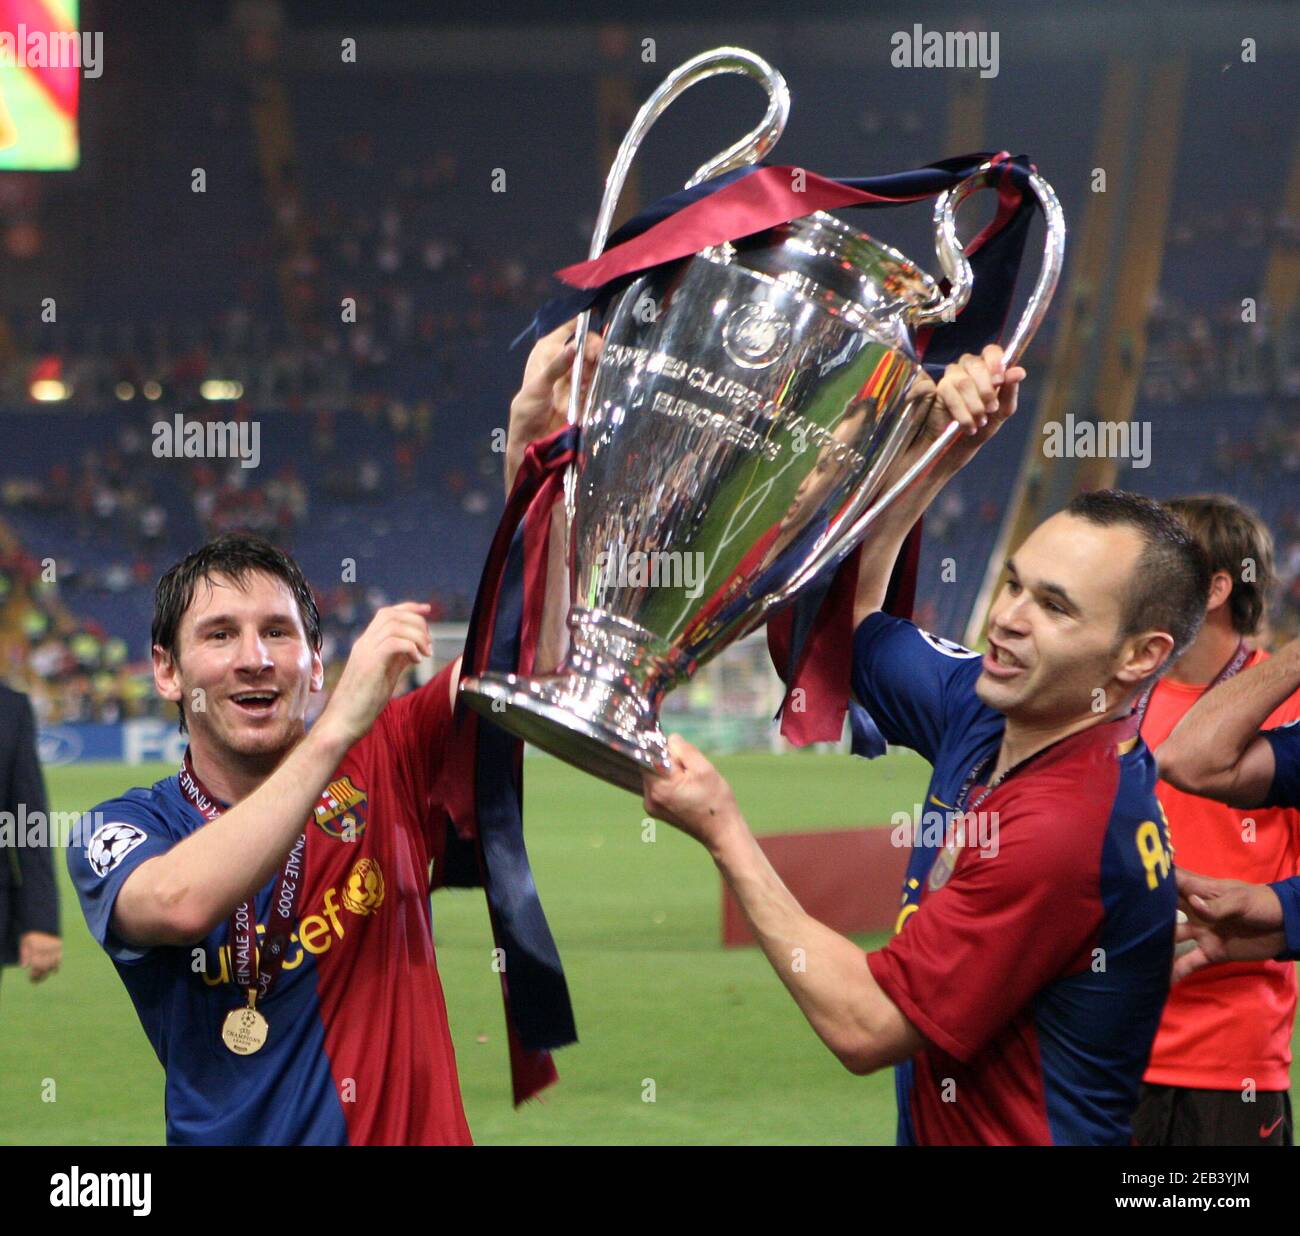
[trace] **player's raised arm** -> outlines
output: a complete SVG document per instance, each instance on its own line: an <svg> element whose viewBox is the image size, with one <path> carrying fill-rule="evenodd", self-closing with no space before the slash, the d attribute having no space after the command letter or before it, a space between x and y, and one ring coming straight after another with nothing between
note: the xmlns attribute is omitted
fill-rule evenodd
<svg viewBox="0 0 1300 1236"><path fill-rule="evenodd" d="M667 775L644 774L644 800L647 811L683 830L706 846L745 913L766 956L816 1033L849 1071L862 1075L912 1057L925 1043L922 1035L876 983L859 946L807 914L774 871L743 818L728 784L698 750L677 735L669 736L672 767Z"/></svg>
<svg viewBox="0 0 1300 1236"><path fill-rule="evenodd" d="M527 362L522 384L511 404L505 466L505 489L508 498L528 445L566 425L576 345L573 340L575 323L571 320L542 338L534 345ZM567 637L565 625L568 603L564 509L560 503L553 509L549 537L546 594L535 664L538 673L552 669L561 660ZM593 378L604 340L595 330L588 332L585 344L583 396Z"/></svg>
<svg viewBox="0 0 1300 1236"><path fill-rule="evenodd" d="M1273 744L1259 733L1271 713L1300 688L1300 640L1293 640L1276 655L1205 692L1156 752L1161 777L1181 790L1243 808L1262 806L1270 795L1277 771Z"/></svg>
<svg viewBox="0 0 1300 1236"><path fill-rule="evenodd" d="M505 457L505 490L508 497L528 445L558 429L566 423L576 345L574 340L575 322L569 321L539 339L533 348L526 363L522 385L511 402ZM592 329L586 336L584 371L584 394L594 372L603 341L598 333Z"/></svg>
<svg viewBox="0 0 1300 1236"><path fill-rule="evenodd" d="M114 907L111 927L118 938L135 947L198 942L276 873L304 826L320 794L349 748L367 733L390 697L401 672L432 652L425 605L409 602L379 610L354 647L329 703L313 727L256 789L214 820L159 855L140 864L120 888ZM317 655L314 670L322 673Z"/></svg>
<svg viewBox="0 0 1300 1236"><path fill-rule="evenodd" d="M892 467L889 483L901 476L954 420L963 431L936 465L875 522L862 550L854 612L854 627L870 614L882 608L893 566L908 532L944 486L966 464L1016 410L1019 387L1027 373L1019 365L1006 368L1001 347L988 344L979 356L967 354L948 366L937 384L925 374L918 379L914 397L929 400L929 412L920 434Z"/></svg>

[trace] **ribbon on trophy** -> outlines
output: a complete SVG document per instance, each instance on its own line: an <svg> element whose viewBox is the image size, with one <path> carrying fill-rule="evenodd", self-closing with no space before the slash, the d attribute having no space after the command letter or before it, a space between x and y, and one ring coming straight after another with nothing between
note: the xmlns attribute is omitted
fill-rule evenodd
<svg viewBox="0 0 1300 1236"><path fill-rule="evenodd" d="M480 726L478 717L458 701L453 718L454 735L443 770L443 800L448 815L445 848L434 874L437 885L485 887L494 939L506 962L501 974L515 1103L519 1105L558 1078L550 1051L577 1041L574 1017L558 951L544 914L524 846L522 819L522 742L496 725ZM563 473L573 455L576 430L563 429L530 445L516 477L482 575L469 626L462 664L462 677L490 670L531 673L540 631L547 572L550 513L562 490Z"/></svg>
<svg viewBox="0 0 1300 1236"><path fill-rule="evenodd" d="M935 376L966 351L975 353L1000 337L1009 314L1030 222L1040 204L1028 181L1035 168L1027 157L1002 151L957 156L904 172L869 178L831 179L791 166L756 165L733 170L661 199L616 230L600 257L559 270L556 277L572 289L545 304L521 337L545 333L587 308L600 315L613 297L647 270L825 209L894 207L934 197L961 184L988 162L1006 165L997 183L998 206L994 219L964 247L975 277L970 300L953 321L918 330L915 340L919 360ZM791 603L772 615L767 624L770 653L788 691L780 712L782 735L796 745L839 740L849 710L854 753L871 756L883 753L885 744L864 708L849 699L853 601L860 554L854 553L810 582ZM906 540L890 583L885 612L911 617L921 535L919 520ZM802 691L802 710L785 707L795 689Z"/></svg>

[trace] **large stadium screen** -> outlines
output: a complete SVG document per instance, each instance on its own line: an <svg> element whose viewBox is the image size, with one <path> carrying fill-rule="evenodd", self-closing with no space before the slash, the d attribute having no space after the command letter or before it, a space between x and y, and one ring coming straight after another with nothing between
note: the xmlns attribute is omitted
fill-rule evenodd
<svg viewBox="0 0 1300 1236"><path fill-rule="evenodd" d="M0 0L0 170L71 170L79 165L78 105L84 41L79 30L79 0ZM88 72L97 72L97 66L85 65Z"/></svg>

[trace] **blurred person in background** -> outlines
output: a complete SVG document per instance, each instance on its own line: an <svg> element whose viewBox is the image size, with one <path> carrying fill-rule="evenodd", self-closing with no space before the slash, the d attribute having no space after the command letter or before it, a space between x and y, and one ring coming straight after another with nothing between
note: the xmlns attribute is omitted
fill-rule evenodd
<svg viewBox="0 0 1300 1236"><path fill-rule="evenodd" d="M32 982L40 982L58 969L61 959L58 895L50 845L26 845L16 822L25 816L30 821L37 815L48 823L46 792L37 754L35 722L27 696L0 685L0 810L15 822L15 829L0 827L0 966L18 965L27 971Z"/></svg>
<svg viewBox="0 0 1300 1236"><path fill-rule="evenodd" d="M1300 721L1271 725L1274 712L1300 691L1300 639L1296 639L1197 702L1161 748L1160 761L1163 778L1180 789L1240 808L1300 808ZM1300 961L1300 874L1258 884L1180 868L1177 877L1181 905L1191 920L1177 927L1177 940L1192 947L1176 959L1175 982L1210 964L1267 960Z"/></svg>
<svg viewBox="0 0 1300 1236"><path fill-rule="evenodd" d="M1203 970L1173 986L1164 1011L1134 1117L1134 1138L1139 1145L1291 1145L1292 1127L1289 1097L1290 1044L1298 995L1294 965L1262 960ZM1209 495L1174 500L1165 505L1185 523L1208 557L1213 575L1204 624L1190 648L1140 700L1141 736L1161 762L1161 745L1198 701L1268 656L1257 643L1275 581L1273 543L1268 529L1252 511L1224 495ZM1161 779L1156 793L1167 818L1178 863L1193 870L1260 883L1294 874L1300 861L1300 812L1293 807L1243 811L1178 788ZM1282 703L1269 720L1275 726L1300 718L1299 692Z"/></svg>

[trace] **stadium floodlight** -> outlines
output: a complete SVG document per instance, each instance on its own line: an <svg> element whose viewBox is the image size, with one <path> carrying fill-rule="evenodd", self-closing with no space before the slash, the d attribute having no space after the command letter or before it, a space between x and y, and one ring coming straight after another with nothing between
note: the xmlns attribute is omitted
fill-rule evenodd
<svg viewBox="0 0 1300 1236"><path fill-rule="evenodd" d="M57 402L66 400L71 395L71 388L59 379L44 378L32 381L29 391L33 400L40 402Z"/></svg>
<svg viewBox="0 0 1300 1236"><path fill-rule="evenodd" d="M223 401L236 400L242 397L243 391L242 383L231 380L207 379L200 385L200 394L203 399L210 401Z"/></svg>

